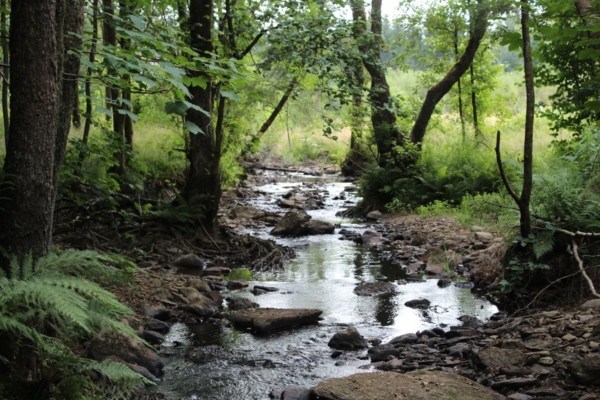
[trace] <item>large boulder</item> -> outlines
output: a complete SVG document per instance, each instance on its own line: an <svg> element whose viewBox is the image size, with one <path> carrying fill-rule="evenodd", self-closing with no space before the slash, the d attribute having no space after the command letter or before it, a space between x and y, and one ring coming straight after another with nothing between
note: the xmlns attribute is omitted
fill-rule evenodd
<svg viewBox="0 0 600 400"><path fill-rule="evenodd" d="M286 213L284 217L280 220L270 233L271 235L280 236L299 236L323 234L330 234L334 232L334 225L327 222L315 220L311 220L311 217L303 210L293 210Z"/></svg>
<svg viewBox="0 0 600 400"><path fill-rule="evenodd" d="M192 269L198 269L202 270L205 268L205 264L197 255L193 254L187 254L177 259L174 263L174 265L181 268Z"/></svg>
<svg viewBox="0 0 600 400"><path fill-rule="evenodd" d="M569 365L569 371L577 382L581 384L592 384L596 385L596 384L600 383L600 356L589 356L579 361L575 361Z"/></svg>
<svg viewBox="0 0 600 400"><path fill-rule="evenodd" d="M115 356L127 363L139 365L145 368L154 375L161 375L164 363L155 351L134 338L124 333L116 332L102 332L96 336L92 340L88 351L91 358L101 361L111 356Z"/></svg>
<svg viewBox="0 0 600 400"><path fill-rule="evenodd" d="M413 374L400 374L393 372L376 372L374 373L361 373L342 378L330 379L320 383L313 389L313 393L320 399L335 400L356 400L360 399L379 400L386 400L400 398L415 400L431 400L450 399L473 400L503 400L503 396L483 386L457 374L440 372L420 372Z"/></svg>
<svg viewBox="0 0 600 400"><path fill-rule="evenodd" d="M368 347L368 343L364 338L357 330L355 327L349 327L348 329L338 332L334 335L328 343L328 346L335 349L350 350L356 350L366 348Z"/></svg>
<svg viewBox="0 0 600 400"><path fill-rule="evenodd" d="M315 309L286 309L264 308L262 309L253 309L236 311L229 314L228 318L235 327L243 329L248 328L260 333L276 330L285 329L316 322L323 311Z"/></svg>
<svg viewBox="0 0 600 400"><path fill-rule="evenodd" d="M233 298L229 297L225 299L227 300L229 310L233 311L238 310L257 308L259 308L260 307L258 303L253 302L249 299L245 298Z"/></svg>

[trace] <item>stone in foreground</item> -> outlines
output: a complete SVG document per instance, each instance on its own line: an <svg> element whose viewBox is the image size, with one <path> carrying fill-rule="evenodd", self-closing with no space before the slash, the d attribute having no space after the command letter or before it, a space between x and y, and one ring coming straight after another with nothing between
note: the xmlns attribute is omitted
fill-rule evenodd
<svg viewBox="0 0 600 400"><path fill-rule="evenodd" d="M249 328L257 332L262 333L277 330L286 329L316 322L323 311L316 309L285 309L265 308L263 309L243 310L230 313L228 318L235 327L242 329Z"/></svg>
<svg viewBox="0 0 600 400"><path fill-rule="evenodd" d="M329 347L336 349L353 350L357 350L367 348L368 344L366 340L360 334L355 327L349 327L348 329L341 331L337 332L331 339L328 344Z"/></svg>
<svg viewBox="0 0 600 400"><path fill-rule="evenodd" d="M397 399L426 400L457 399L464 400L502 400L503 396L485 387L457 374L438 372L421 372L414 374L400 374L392 372L360 373L343 378L335 378L320 383L313 389L313 393L320 399L337 400L382 400Z"/></svg>

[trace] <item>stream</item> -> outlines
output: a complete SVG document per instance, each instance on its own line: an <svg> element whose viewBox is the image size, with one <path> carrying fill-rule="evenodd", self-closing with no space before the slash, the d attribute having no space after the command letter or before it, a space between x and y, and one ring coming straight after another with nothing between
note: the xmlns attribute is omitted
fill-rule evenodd
<svg viewBox="0 0 600 400"><path fill-rule="evenodd" d="M173 326L162 347L161 356L165 362L165 376L158 389L169 398L241 400L248 399L267 399L271 390L293 386L310 387L325 379L350 375L362 371L369 371L370 364L365 351L345 352L341 357L333 359L327 343L334 334L350 325L355 326L367 340L379 339L385 342L396 336L438 326L445 327L458 324L457 317L467 314L485 320L499 310L472 290L450 286L442 289L437 287L437 279L397 286L397 293L378 297L358 297L353 291L357 283L374 281L375 275L385 275L392 283L407 276L401 266L380 260L379 254L351 241L341 240L339 234L289 238L275 238L268 235L269 229L250 229L251 234L264 238L269 238L296 250L298 257L287 262L284 269L276 273L255 274L250 282L250 289L254 283L278 287L279 291L255 297L248 289L233 291L224 296L246 297L264 307L289 308L315 308L323 310L322 321L318 324L265 335L257 335L227 327L205 323L191 326L177 324ZM250 205L269 211L279 210L274 201L294 187L314 181L321 191L328 191L324 209L308 212L313 218L339 224L343 228L361 233L369 227L369 223L336 217L337 212L356 202L354 194L344 190L349 184L316 178L296 177L289 181L270 184L254 188L266 195L250 201ZM218 354L205 364L193 364L183 357L189 346L220 346L211 348ZM405 301L426 297L432 305L427 311L404 307ZM233 270L230 279L238 279L245 274ZM343 193L346 198L346 202L332 199Z"/></svg>

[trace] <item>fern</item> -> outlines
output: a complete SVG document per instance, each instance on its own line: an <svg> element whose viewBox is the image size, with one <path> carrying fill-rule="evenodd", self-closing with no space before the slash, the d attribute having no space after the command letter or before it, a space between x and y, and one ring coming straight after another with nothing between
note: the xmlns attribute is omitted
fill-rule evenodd
<svg viewBox="0 0 600 400"><path fill-rule="evenodd" d="M0 398L8 397L2 391L17 387L29 377L17 374L25 369L42 391L47 389L51 384L58 388L59 394L52 392L52 398L80 398L86 395L96 399L95 392L103 398L119 398L150 382L124 365L108 361L100 363L75 356L71 347L102 330L125 332L135 337L135 332L128 326L119 321L124 315L133 314L131 310L120 303L113 294L103 289L90 279L100 277L114 281L128 281L129 272L107 265L103 262L128 266L123 260L89 251L69 251L53 252L42 258L34 265L29 254L20 266L15 257L10 257L10 274L0 269L0 338L11 344L0 349L0 366L11 364L11 373L0 377ZM105 377L99 381L92 381L89 373L92 369ZM37 364L46 366L42 368L30 369Z"/></svg>
<svg viewBox="0 0 600 400"><path fill-rule="evenodd" d="M537 236L533 242L532 246L536 259L540 259L544 255L550 252L554 247L554 231L546 231L541 233Z"/></svg>

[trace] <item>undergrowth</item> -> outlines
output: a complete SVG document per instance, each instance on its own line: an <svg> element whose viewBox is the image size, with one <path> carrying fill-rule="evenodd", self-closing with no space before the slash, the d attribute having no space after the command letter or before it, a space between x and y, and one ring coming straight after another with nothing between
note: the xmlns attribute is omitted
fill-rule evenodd
<svg viewBox="0 0 600 400"><path fill-rule="evenodd" d="M4 345L0 349L0 398L21 399L45 399L122 398L150 382L124 365L106 360L101 362L81 357L75 350L81 342L88 339L102 330L121 332L137 337L134 331L119 319L133 312L119 302L114 295L103 289L92 280L107 280L119 282L130 282L131 263L122 258L102 255L95 252L66 250L52 252L34 263L29 255L20 264L15 257L10 257L10 271L0 270L0 339Z"/></svg>

